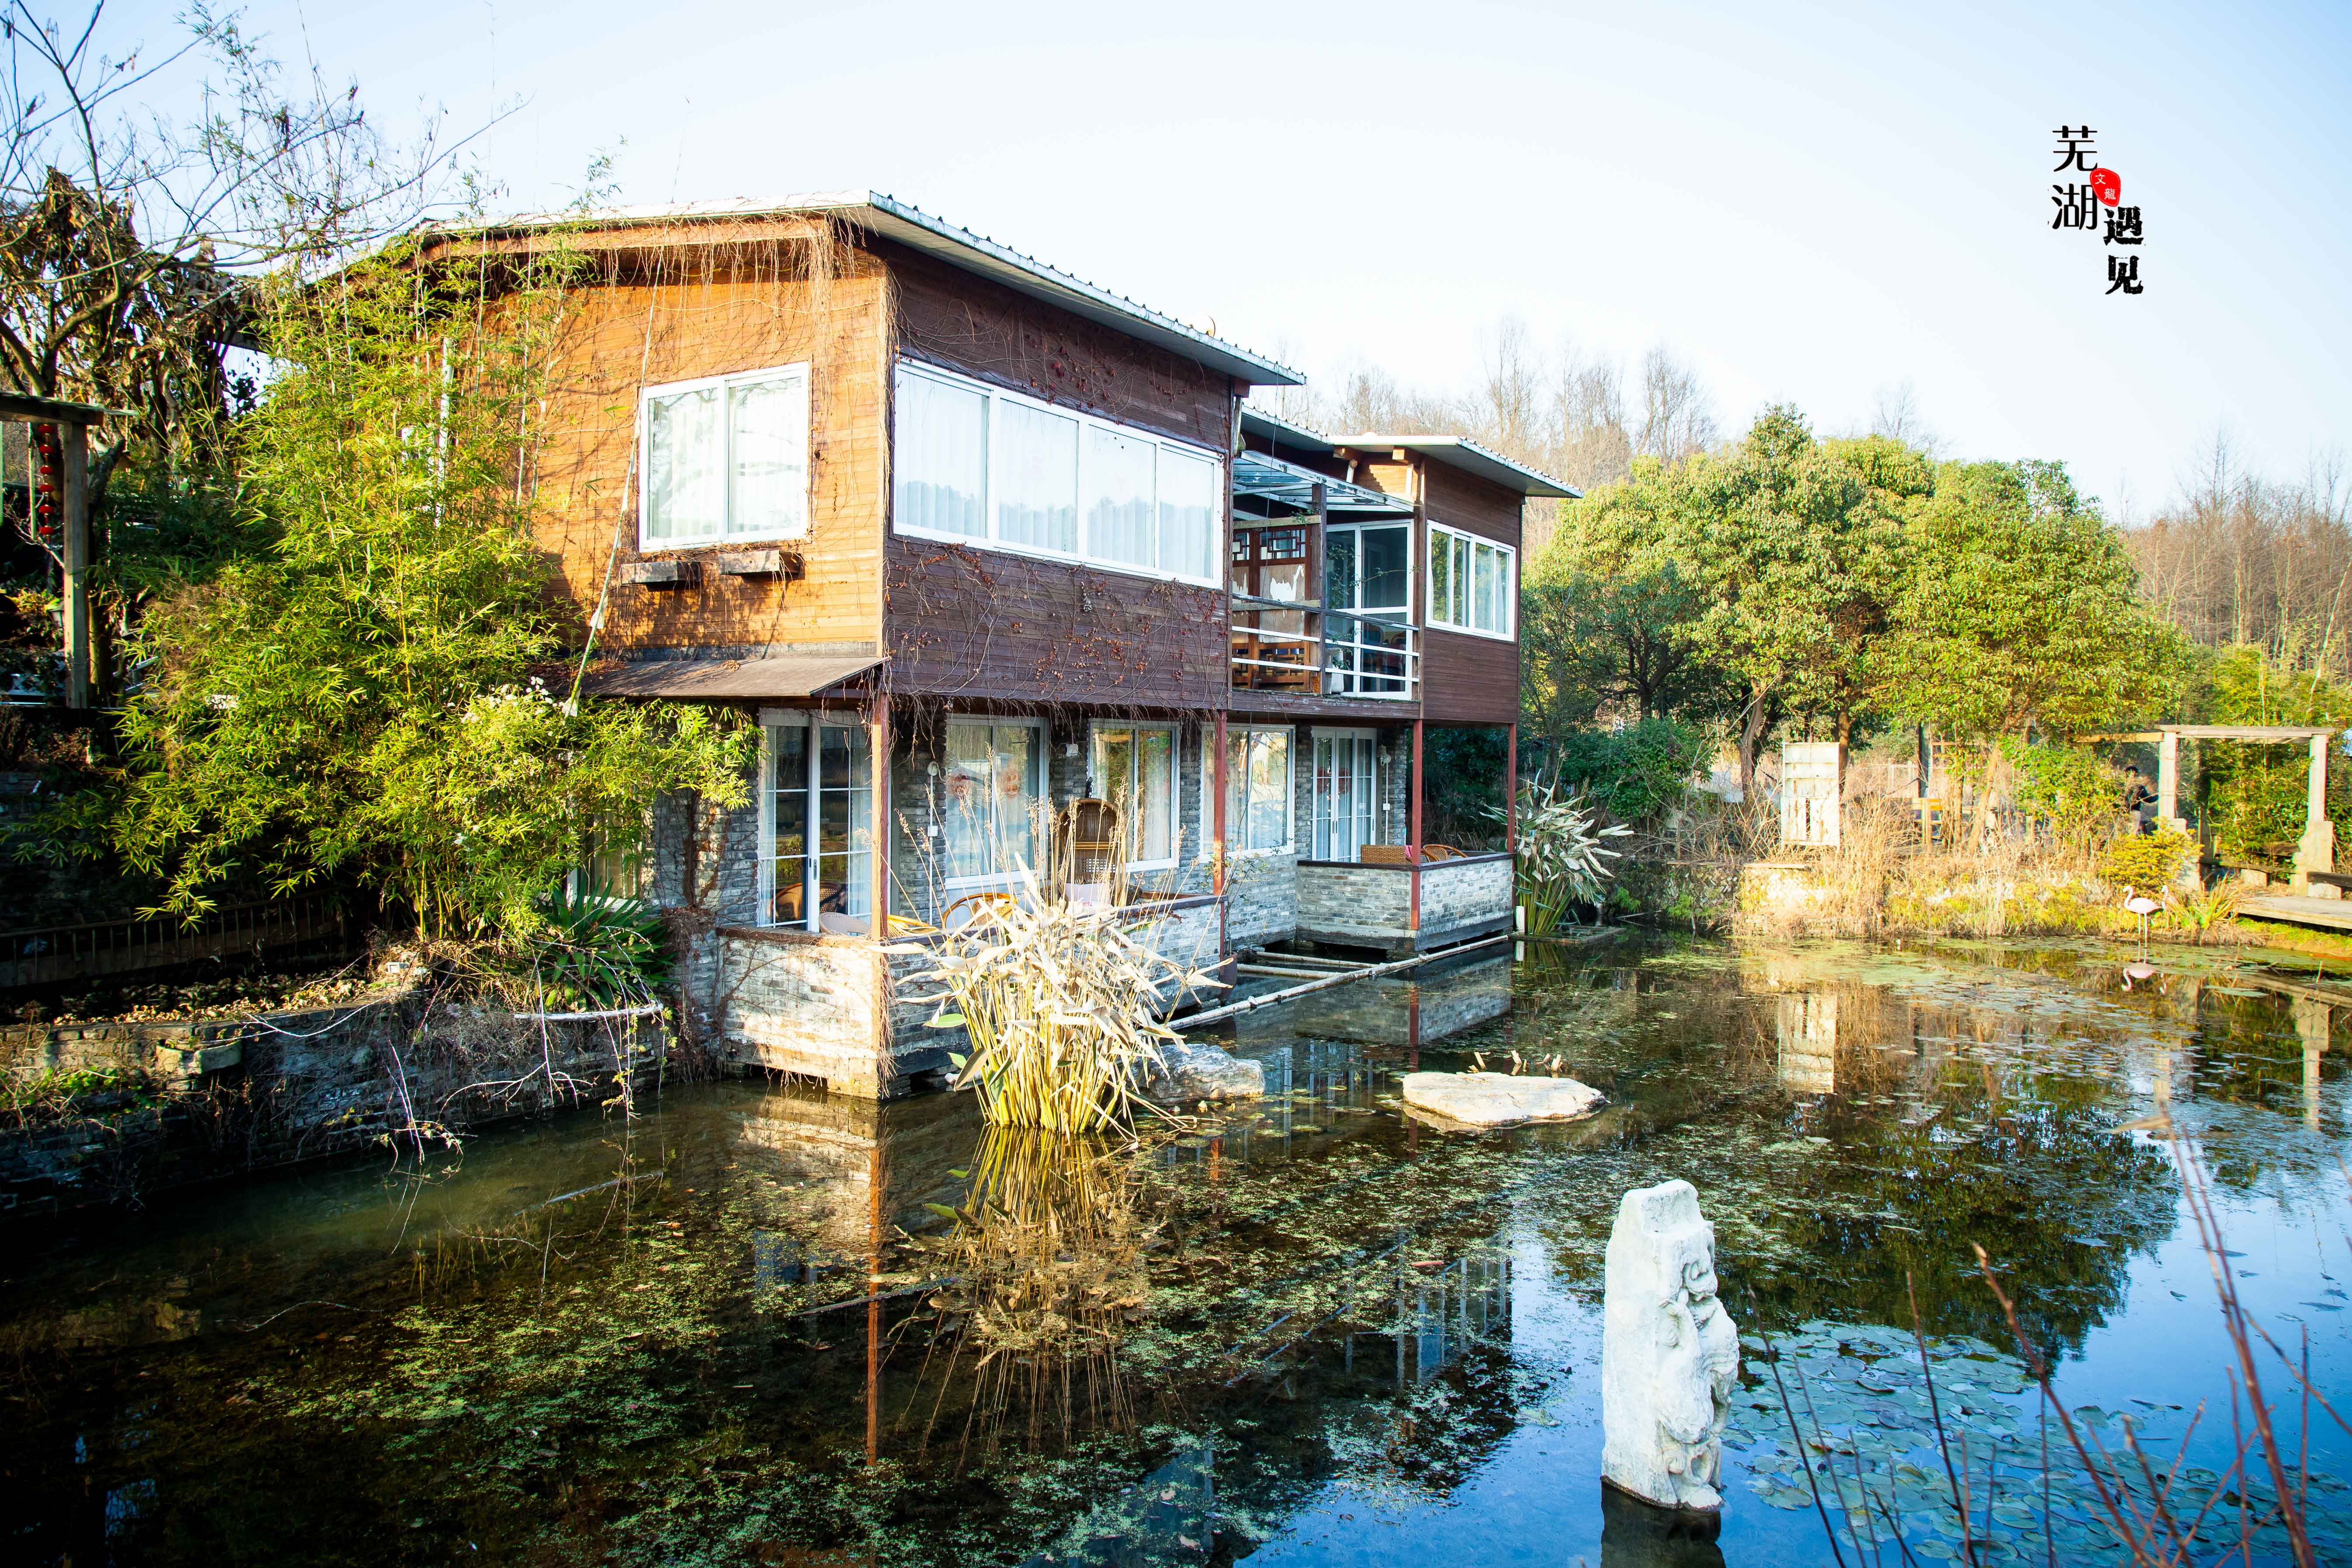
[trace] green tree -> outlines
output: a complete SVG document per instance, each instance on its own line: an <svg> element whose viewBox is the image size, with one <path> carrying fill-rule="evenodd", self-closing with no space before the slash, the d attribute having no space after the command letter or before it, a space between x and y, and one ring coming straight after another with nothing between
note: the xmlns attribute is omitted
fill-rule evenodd
<svg viewBox="0 0 2352 1568"><path fill-rule="evenodd" d="M1571 549L1549 553L1523 591L1520 626L1524 710L1543 737L1555 742L1575 726L1591 722L1606 709L1643 721L1675 714L1701 723L1720 716L1730 694L1723 673L1706 660L1687 630L1700 610L1700 596L1670 563L1635 552L1629 559L1582 558Z"/></svg>
<svg viewBox="0 0 2352 1568"><path fill-rule="evenodd" d="M2062 463L1983 461L1941 465L1932 492L1911 499L1905 520L1906 571L1888 634L1878 652L1885 702L1904 717L1926 721L1947 734L1979 741L2024 732L2028 725L2067 734L2151 718L2175 691L2187 665L2179 638L2143 603L2138 574L2119 536L2076 490Z"/></svg>
<svg viewBox="0 0 2352 1568"><path fill-rule="evenodd" d="M2198 742L2197 764L2201 775L2207 816L2223 855L2261 860L2281 858L2279 847L2294 843L2305 830L2308 803L2308 753L2305 745L2209 741ZM2284 668L2259 646L2240 645L2210 656L2198 675L2189 710L2199 721L2221 724L2352 727L2352 690L2307 670ZM2341 843L2352 841L2352 771L2343 766L2340 751L2329 771L2326 805Z"/></svg>
<svg viewBox="0 0 2352 1568"><path fill-rule="evenodd" d="M257 878L281 890L334 877L353 877L408 903L435 932L530 932L592 825L641 820L657 791L697 788L726 802L743 799L751 735L699 709L580 702L568 696L561 657L573 631L551 593L516 480L518 417L543 380L562 268L519 279L465 269L432 275L395 253L313 286L273 289L263 320L280 371L240 432L242 502L271 544L160 605L138 633L151 680L123 715L123 765L52 818L57 842L110 847L133 867L166 879L166 908L194 916L231 878Z"/></svg>

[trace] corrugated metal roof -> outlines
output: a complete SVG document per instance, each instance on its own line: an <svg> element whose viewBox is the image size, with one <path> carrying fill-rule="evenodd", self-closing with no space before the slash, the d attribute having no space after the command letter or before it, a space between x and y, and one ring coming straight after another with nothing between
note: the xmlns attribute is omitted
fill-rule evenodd
<svg viewBox="0 0 2352 1568"><path fill-rule="evenodd" d="M665 658L628 660L591 671L582 684L586 693L598 696L721 700L808 697L869 671L885 662L880 655L785 653L750 658Z"/></svg>
<svg viewBox="0 0 2352 1568"><path fill-rule="evenodd" d="M1423 455L1530 497L1580 498L1581 492L1539 471L1495 452L1468 438L1368 434L1338 438L1338 445L1361 448L1400 448Z"/></svg>
<svg viewBox="0 0 2352 1568"><path fill-rule="evenodd" d="M774 200L680 204L521 215L448 232L492 234L565 226L594 227L817 214L836 217L1104 325L1108 325L1254 385L1302 385L1300 374L1236 345L879 193L851 191L807 194Z"/></svg>

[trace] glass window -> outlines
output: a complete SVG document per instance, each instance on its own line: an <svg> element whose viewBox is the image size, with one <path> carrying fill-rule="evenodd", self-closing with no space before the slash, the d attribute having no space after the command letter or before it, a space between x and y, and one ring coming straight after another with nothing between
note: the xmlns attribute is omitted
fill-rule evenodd
<svg viewBox="0 0 2352 1568"><path fill-rule="evenodd" d="M1076 420L1010 400L998 400L996 538L1002 542L1069 553L1077 552L1077 459L1079 426Z"/></svg>
<svg viewBox="0 0 2352 1568"><path fill-rule="evenodd" d="M1165 446L1160 452L1159 477L1160 534L1158 565L1163 571L1192 577L1206 577L1213 574L1216 524L1222 513L1217 496L1223 471L1217 462Z"/></svg>
<svg viewBox="0 0 2352 1568"><path fill-rule="evenodd" d="M1292 846L1291 732L1281 729L1247 729L1235 727L1228 730L1226 835L1229 846L1237 850L1282 851Z"/></svg>
<svg viewBox="0 0 2352 1568"><path fill-rule="evenodd" d="M1362 579L1360 608L1403 611L1409 605L1410 526L1359 529Z"/></svg>
<svg viewBox="0 0 2352 1568"><path fill-rule="evenodd" d="M1035 867L1040 829L1038 816L1044 795L1043 770L1044 747L1037 725L971 721L950 722L946 728L942 810L946 856L945 877L951 882L1006 877L1021 867Z"/></svg>
<svg viewBox="0 0 2352 1568"><path fill-rule="evenodd" d="M730 537L768 539L804 537L807 520L808 382L805 367L794 366L688 388L646 392L641 543L655 548L712 542Z"/></svg>
<svg viewBox="0 0 2352 1568"><path fill-rule="evenodd" d="M666 395L648 395L644 537L648 543L671 543L717 536L721 531L724 497L721 469L720 392L713 387Z"/></svg>
<svg viewBox="0 0 2352 1568"><path fill-rule="evenodd" d="M1516 552L1508 546L1433 527L1432 533L1431 619L1436 624L1507 637L1514 634L1516 602Z"/></svg>
<svg viewBox="0 0 2352 1568"><path fill-rule="evenodd" d="M1094 728L1092 791L1117 806L1130 866L1170 865L1176 859L1174 730L1167 725Z"/></svg>
<svg viewBox="0 0 2352 1568"><path fill-rule="evenodd" d="M898 529L1086 559L1123 568L1214 583L1223 508L1223 467L1207 452L1088 415L1065 411L945 372L900 363L895 376L893 519Z"/></svg>
<svg viewBox="0 0 2352 1568"><path fill-rule="evenodd" d="M1313 834L1311 858L1356 861L1363 846L1376 842L1377 770L1375 740L1368 733L1318 731L1314 736Z"/></svg>
<svg viewBox="0 0 2352 1568"><path fill-rule="evenodd" d="M957 385L901 367L897 377L894 458L896 516L908 526L978 538L986 534L985 498L988 454L987 428L988 397L979 390Z"/></svg>
<svg viewBox="0 0 2352 1568"><path fill-rule="evenodd" d="M1087 553L1097 559L1149 567L1157 563L1154 508L1156 446L1150 441L1119 434L1107 426L1092 425L1087 429L1087 480L1089 492Z"/></svg>
<svg viewBox="0 0 2352 1568"><path fill-rule="evenodd" d="M766 726L766 800L762 824L767 877L765 922L820 931L824 914L842 917L861 931L871 913L874 875L872 819L873 803L870 732L865 725L819 722Z"/></svg>

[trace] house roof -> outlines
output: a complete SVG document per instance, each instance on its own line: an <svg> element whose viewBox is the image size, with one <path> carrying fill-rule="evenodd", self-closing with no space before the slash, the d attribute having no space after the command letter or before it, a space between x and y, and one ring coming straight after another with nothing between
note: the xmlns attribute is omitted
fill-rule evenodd
<svg viewBox="0 0 2352 1568"><path fill-rule="evenodd" d="M822 214L848 223L1027 295L1154 344L1253 385L1302 385L1300 374L1279 363L880 193L852 191L801 195L771 201L680 204L521 215L477 226L464 232L491 234L566 226L604 227Z"/></svg>
<svg viewBox="0 0 2352 1568"><path fill-rule="evenodd" d="M1338 445L1349 447L1404 449L1472 474L1527 497L1579 499L1582 492L1537 470L1507 458L1465 437L1367 434L1339 438Z"/></svg>
<svg viewBox="0 0 2352 1568"><path fill-rule="evenodd" d="M778 652L761 657L624 659L590 670L582 685L590 695L716 700L809 697L867 673L884 662L882 655Z"/></svg>

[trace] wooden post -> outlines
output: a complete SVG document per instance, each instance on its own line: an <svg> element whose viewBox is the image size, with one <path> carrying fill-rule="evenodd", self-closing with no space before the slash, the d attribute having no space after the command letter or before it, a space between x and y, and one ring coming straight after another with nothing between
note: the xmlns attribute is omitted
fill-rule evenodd
<svg viewBox="0 0 2352 1568"><path fill-rule="evenodd" d="M2159 742L2158 798L2158 826L2159 830L2172 826L2178 814L2179 735L2166 730Z"/></svg>
<svg viewBox="0 0 2352 1568"><path fill-rule="evenodd" d="M1209 815L1213 823L1211 854L1213 889L1219 900L1220 961L1229 952L1227 904L1227 749L1228 717L1222 709L1215 715L1213 729L1213 763L1211 771L1214 799Z"/></svg>
<svg viewBox="0 0 2352 1568"><path fill-rule="evenodd" d="M67 676L67 707L79 710L92 707L91 631L89 597L89 549L86 428L82 424L60 421L54 426L60 448L60 497L63 573L63 635Z"/></svg>
<svg viewBox="0 0 2352 1568"><path fill-rule="evenodd" d="M1417 716L1413 721L1411 779L1409 862L1411 880L1411 903L1409 928L1417 952L1419 932L1421 928L1424 721Z"/></svg>
<svg viewBox="0 0 2352 1568"><path fill-rule="evenodd" d="M874 699L869 727L872 820L872 917L868 927L877 938L887 939L891 879L890 835L891 805L890 770L891 747L889 701L887 691L877 691Z"/></svg>

